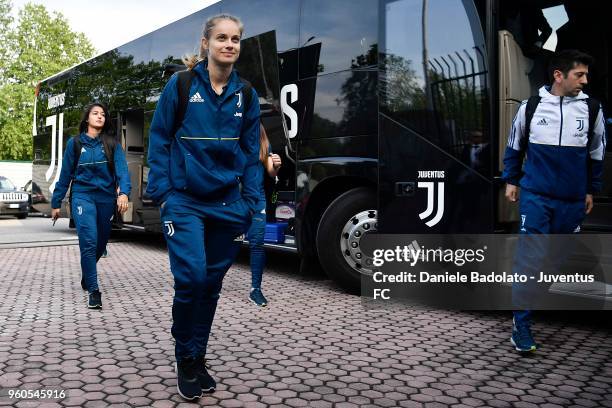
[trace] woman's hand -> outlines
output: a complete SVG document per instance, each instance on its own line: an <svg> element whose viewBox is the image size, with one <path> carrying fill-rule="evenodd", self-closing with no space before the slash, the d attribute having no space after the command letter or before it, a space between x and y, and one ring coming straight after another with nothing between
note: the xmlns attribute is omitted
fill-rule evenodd
<svg viewBox="0 0 612 408"><path fill-rule="evenodd" d="M128 207L128 199L127 195L123 194L120 194L117 199L117 203L118 211L121 213L119 214L123 214L127 211Z"/></svg>
<svg viewBox="0 0 612 408"><path fill-rule="evenodd" d="M59 218L60 216L60 209L58 208L56 208L51 210L51 216L52 220L55 220Z"/></svg>
<svg viewBox="0 0 612 408"><path fill-rule="evenodd" d="M273 154L269 157L272 159L273 168L277 170L281 167L282 163L281 158L278 154Z"/></svg>
<svg viewBox="0 0 612 408"><path fill-rule="evenodd" d="M281 157L277 154L270 154L268 157L266 169L269 176L272 177L276 177L278 173L278 171L282 164Z"/></svg>

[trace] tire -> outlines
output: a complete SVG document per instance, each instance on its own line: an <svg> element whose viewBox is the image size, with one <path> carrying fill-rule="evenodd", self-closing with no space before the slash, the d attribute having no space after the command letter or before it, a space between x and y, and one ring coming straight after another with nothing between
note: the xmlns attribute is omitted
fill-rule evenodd
<svg viewBox="0 0 612 408"><path fill-rule="evenodd" d="M350 293L359 294L362 275L372 275L371 256L360 252L359 241L367 233L375 232L377 228L377 198L373 191L364 187L359 187L342 194L332 202L323 214L317 230L316 246L321 264L329 276Z"/></svg>
<svg viewBox="0 0 612 408"><path fill-rule="evenodd" d="M23 213L16 216L18 217L16 218L21 219L26 219L28 215L28 213Z"/></svg>

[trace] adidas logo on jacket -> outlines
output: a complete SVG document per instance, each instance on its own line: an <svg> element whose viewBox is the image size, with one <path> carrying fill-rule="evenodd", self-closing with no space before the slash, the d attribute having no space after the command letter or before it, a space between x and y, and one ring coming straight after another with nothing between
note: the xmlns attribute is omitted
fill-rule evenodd
<svg viewBox="0 0 612 408"><path fill-rule="evenodd" d="M587 150L589 114L586 100L588 96L582 92L576 97L563 97L552 95L549 91L549 87L542 87L539 91L541 100L536 109L531 123L529 135L525 135L525 113L527 101L523 101L514 119L510 133L504 159L504 168L503 179L512 184L518 185L531 192L565 200L583 200L587 193L598 192L601 188L601 181L606 140L603 114L600 107L595 123L595 128L590 146ZM521 151L522 138L528 138L527 151L523 175L521 170L525 151ZM591 174L589 184L588 170Z"/></svg>
<svg viewBox="0 0 612 408"><path fill-rule="evenodd" d="M204 101L205 100L201 97L199 92L196 92L189 100L189 102L194 103L203 103Z"/></svg>

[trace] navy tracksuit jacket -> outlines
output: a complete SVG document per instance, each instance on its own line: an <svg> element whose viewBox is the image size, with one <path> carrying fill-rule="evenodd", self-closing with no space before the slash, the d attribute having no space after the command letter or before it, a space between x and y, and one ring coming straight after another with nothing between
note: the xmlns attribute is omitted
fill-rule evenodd
<svg viewBox="0 0 612 408"><path fill-rule="evenodd" d="M520 186L520 234L534 235L519 240L515 265L516 271L532 277L541 270L543 263L552 260L555 267L559 267L571 249L571 240L566 240L565 248L556 241L555 255L549 252L546 234L570 234L578 231L585 216L585 198L587 193L592 194L601 190L606 139L603 114L600 108L597 116L591 144L587 146L587 135L589 123L588 105L585 101L589 96L581 92L577 97L561 97L550 94L549 87L543 87L538 91L541 98L530 124L530 135L525 135L525 113L527 101L523 101L514 119L505 154L503 178L507 183ZM528 308L535 298L534 293L543 288L532 287L531 281L514 294L517 307ZM525 152L521 148L527 141L527 157L522 171Z"/></svg>
<svg viewBox="0 0 612 408"><path fill-rule="evenodd" d="M82 146L75 174L73 174L75 159L73 141L72 137L68 142L64 153L59 179L54 188L51 204L52 208L59 208L72 180L73 180L73 191L71 214L77 228L81 257L81 267L86 286L90 292L98 289L96 263L104 251L110 235L117 196L117 186L121 194L125 194L129 197L131 186L125 155L120 145L116 144L114 153L115 177L111 174L102 141L98 137L92 138L83 133L79 137Z"/></svg>
<svg viewBox="0 0 612 408"><path fill-rule="evenodd" d="M175 354L178 361L188 357L198 358L204 356L224 276L236 256L243 235L248 229L252 215L259 201L259 187L262 182L258 167L260 112L257 94L253 88L250 108L245 111L243 87L237 72L233 72L221 95L217 95L212 89L205 61L194 66L195 75L192 81L184 120L176 134L172 134L178 103L177 76L171 77L160 96L151 126L148 155L149 170L147 192L161 207L161 219L168 247L171 268L175 284L172 333L176 341Z"/></svg>

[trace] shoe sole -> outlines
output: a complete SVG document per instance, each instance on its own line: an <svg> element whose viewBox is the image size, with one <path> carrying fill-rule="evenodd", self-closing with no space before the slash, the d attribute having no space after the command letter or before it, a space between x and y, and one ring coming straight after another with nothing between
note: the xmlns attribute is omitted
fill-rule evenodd
<svg viewBox="0 0 612 408"><path fill-rule="evenodd" d="M184 395L183 394L180 390L177 383L177 391L180 396L184 399L188 401L192 401L200 398L204 395L202 394L198 395L200 396L195 396L190 398Z"/></svg>
<svg viewBox="0 0 612 408"><path fill-rule="evenodd" d="M267 307L267 303L266 303L262 305L259 304L253 300L249 298L250 302L254 304L259 307Z"/></svg>
<svg viewBox="0 0 612 408"><path fill-rule="evenodd" d="M538 349L537 348L535 345L533 346L529 349L522 349L518 347L512 337L511 335L510 339L511 343L515 348L515 350L522 353L527 353L534 352Z"/></svg>
<svg viewBox="0 0 612 408"><path fill-rule="evenodd" d="M87 305L88 309L101 309L102 307L102 305L88 305L88 307Z"/></svg>
<svg viewBox="0 0 612 408"><path fill-rule="evenodd" d="M204 395L202 394L198 395L200 396L195 396L190 398L184 395L181 391L178 385L178 377L177 379L177 391L180 396L184 399L188 401L192 401L196 399L200 398ZM178 367L176 361L175 364L175 372L178 373Z"/></svg>

